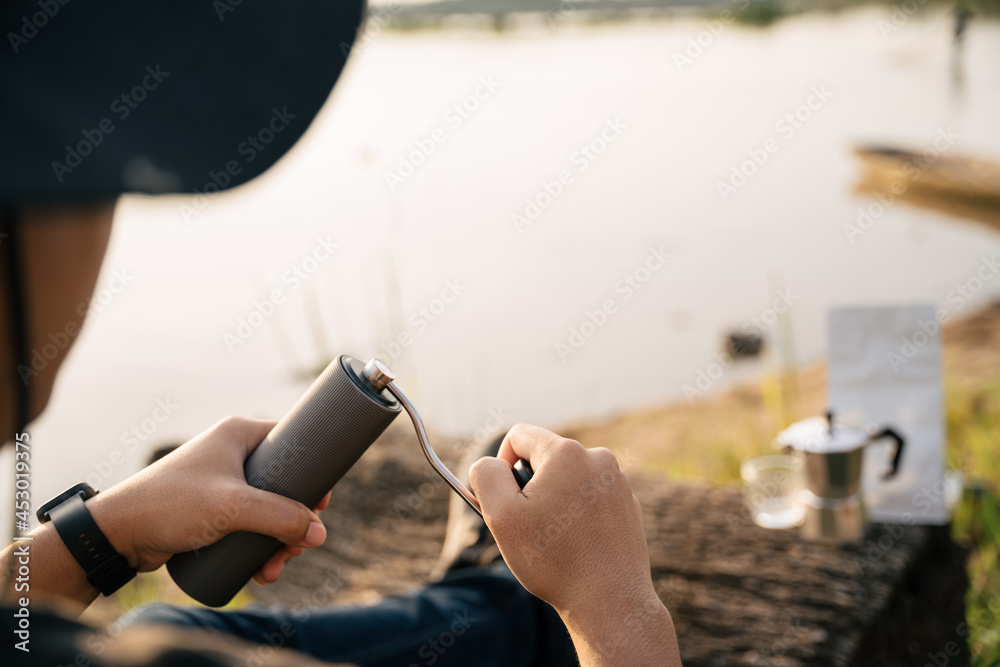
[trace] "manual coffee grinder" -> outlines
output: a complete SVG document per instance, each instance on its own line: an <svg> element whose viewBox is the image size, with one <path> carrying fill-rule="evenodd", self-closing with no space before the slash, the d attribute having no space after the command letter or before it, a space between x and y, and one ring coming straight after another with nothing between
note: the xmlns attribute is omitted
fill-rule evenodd
<svg viewBox="0 0 1000 667"><path fill-rule="evenodd" d="M287 496L312 508L339 481L401 411L405 411L412 421L419 444L432 467L471 508L481 515L482 511L476 497L440 460L431 446L421 418L416 409L397 384L393 372L381 360L373 359L365 364L347 354L335 359L247 459L243 467L248 485ZM178 586L193 598L209 606L218 607L227 604L261 566L281 547L281 543L269 536L241 531L230 533L210 545L175 555L167 562L167 570ZM530 480L534 473L527 461L520 460L513 466L512 475L522 489Z"/></svg>

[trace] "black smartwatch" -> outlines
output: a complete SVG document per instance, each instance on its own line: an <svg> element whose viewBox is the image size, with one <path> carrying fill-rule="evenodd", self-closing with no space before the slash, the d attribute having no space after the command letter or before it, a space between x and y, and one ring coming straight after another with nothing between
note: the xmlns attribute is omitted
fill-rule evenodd
<svg viewBox="0 0 1000 667"><path fill-rule="evenodd" d="M127 559L116 551L97 525L84 501L98 494L89 484L80 483L60 494L40 507L35 514L42 524L51 520L57 532L72 555L84 571L88 582L106 596L111 595L136 576L136 571L129 566Z"/></svg>

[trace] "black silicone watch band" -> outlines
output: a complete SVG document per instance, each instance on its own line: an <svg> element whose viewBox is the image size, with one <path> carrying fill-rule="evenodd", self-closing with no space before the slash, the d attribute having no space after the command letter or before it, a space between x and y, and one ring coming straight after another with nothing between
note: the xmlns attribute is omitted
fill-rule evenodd
<svg viewBox="0 0 1000 667"><path fill-rule="evenodd" d="M70 553L86 573L87 581L98 589L106 596L110 595L136 576L136 571L130 567L126 559L115 550L95 522L81 495L75 494L49 511L49 517Z"/></svg>

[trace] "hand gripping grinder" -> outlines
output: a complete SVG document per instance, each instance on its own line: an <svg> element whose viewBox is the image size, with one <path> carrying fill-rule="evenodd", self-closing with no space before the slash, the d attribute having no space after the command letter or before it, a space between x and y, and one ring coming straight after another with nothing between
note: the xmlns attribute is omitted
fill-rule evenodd
<svg viewBox="0 0 1000 667"><path fill-rule="evenodd" d="M414 406L396 384L392 371L381 360L373 359L366 364L343 354L332 362L244 463L244 472L248 485L289 497L311 508L338 482L404 408L411 419L424 454L434 469L477 513L482 514L478 500L442 463L431 447L423 423ZM217 607L227 604L261 567L282 545L276 538L243 531L228 534L208 546L175 555L166 564L172 578L185 593L205 605ZM532 475L531 467L522 459L514 467L515 478L522 489ZM213 530L225 531L225 526L214 526Z"/></svg>

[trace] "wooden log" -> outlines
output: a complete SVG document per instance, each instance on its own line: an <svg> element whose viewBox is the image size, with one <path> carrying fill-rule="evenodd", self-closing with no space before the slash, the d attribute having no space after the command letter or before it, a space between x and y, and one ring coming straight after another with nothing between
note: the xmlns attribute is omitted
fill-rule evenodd
<svg viewBox="0 0 1000 667"><path fill-rule="evenodd" d="M949 660L935 667L969 664L964 638L965 553L948 538L947 529L918 526L873 526L864 545L838 549L802 541L795 530L778 531L759 528L750 521L738 489L686 485L646 476L631 476L633 487L643 504L654 585L673 616L685 666L756 665L776 667L808 666L923 666L941 653ZM294 560L276 585L252 588L258 598L295 607L371 601L421 585L433 567L443 539L450 489L430 470L408 428L396 423L334 490L330 509L323 513L330 534L325 545ZM459 448L436 445L449 464L461 458Z"/></svg>
<svg viewBox="0 0 1000 667"><path fill-rule="evenodd" d="M674 618L685 666L743 665L920 666L929 661L928 654L953 651L944 665L968 665L969 658L964 635L964 594L967 587L964 552L951 541L946 527L872 525L862 546L834 547L803 542L796 530L766 530L751 523L738 490L673 484L658 479L634 478L633 485L643 504L653 573L658 592Z"/></svg>

